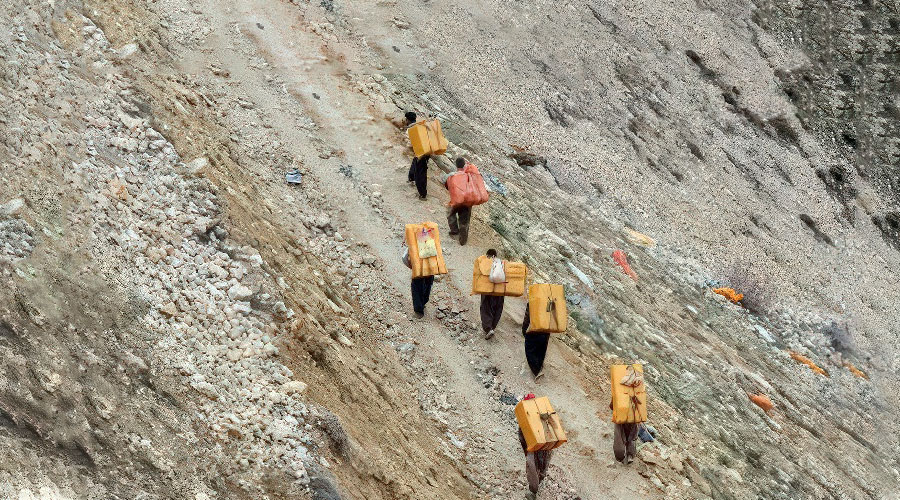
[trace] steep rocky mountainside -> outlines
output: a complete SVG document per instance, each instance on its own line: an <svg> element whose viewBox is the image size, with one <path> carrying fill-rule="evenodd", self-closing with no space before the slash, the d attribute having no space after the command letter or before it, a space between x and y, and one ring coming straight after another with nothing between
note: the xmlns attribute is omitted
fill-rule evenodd
<svg viewBox="0 0 900 500"><path fill-rule="evenodd" d="M0 177L0 498L523 498L526 486L512 407L528 391L548 395L562 416L571 441L557 451L538 498L898 498L900 479L897 329L900 323L900 183L898 176L898 6L889 2L630 2L247 0L23 0L0 8ZM469 296L471 261L489 246L528 263L532 282L564 283L572 321L567 333L553 337L544 378L534 383L525 365L520 330L525 302L509 298L497 337L481 339L476 298ZM404 224L428 219L443 224L447 194L436 178L461 153L479 164L493 193L489 204L476 208L469 246L443 239L450 274L438 280L424 321L410 314L408 272L397 256ZM650 418L660 436L627 468L612 461L608 366L621 361L645 363L650 387ZM436 159L426 203L405 183L410 150L398 123L407 108L439 115L451 144L447 157ZM739 306L710 291L723 284L747 295ZM625 275L610 256L623 249L638 279ZM766 414L747 397L767 393L776 409ZM304 175L300 186L284 183L292 168Z"/></svg>

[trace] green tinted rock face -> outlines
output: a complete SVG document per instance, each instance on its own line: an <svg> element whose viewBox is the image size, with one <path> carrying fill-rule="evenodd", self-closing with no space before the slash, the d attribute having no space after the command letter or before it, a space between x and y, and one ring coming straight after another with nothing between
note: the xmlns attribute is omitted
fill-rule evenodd
<svg viewBox="0 0 900 500"><path fill-rule="evenodd" d="M801 49L809 59L807 63L795 68L786 68L775 72L784 90L798 110L798 116L803 126L824 141L833 142L841 153L856 166L861 176L870 178L877 187L892 196L895 202L900 201L900 174L896 168L900 159L900 108L896 99L900 86L897 75L900 71L900 19L896 3L884 1L838 2L821 2L809 0L799 2L781 2L766 0L754 0L758 9L752 18L758 25L771 33L783 44ZM832 172L823 179L840 197L844 191L853 189L848 176Z"/></svg>

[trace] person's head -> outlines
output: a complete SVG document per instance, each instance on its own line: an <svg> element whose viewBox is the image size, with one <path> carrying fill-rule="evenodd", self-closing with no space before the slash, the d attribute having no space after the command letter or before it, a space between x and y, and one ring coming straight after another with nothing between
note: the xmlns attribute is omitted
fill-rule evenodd
<svg viewBox="0 0 900 500"><path fill-rule="evenodd" d="M417 120L417 115L415 112L409 111L405 113L405 117L408 123L411 124L416 122Z"/></svg>
<svg viewBox="0 0 900 500"><path fill-rule="evenodd" d="M488 249L486 253L486 256L490 258L493 258L497 256L497 251L494 249Z"/></svg>
<svg viewBox="0 0 900 500"><path fill-rule="evenodd" d="M462 157L457 157L455 161L456 166L458 170L460 170L464 168L466 164L466 160Z"/></svg>

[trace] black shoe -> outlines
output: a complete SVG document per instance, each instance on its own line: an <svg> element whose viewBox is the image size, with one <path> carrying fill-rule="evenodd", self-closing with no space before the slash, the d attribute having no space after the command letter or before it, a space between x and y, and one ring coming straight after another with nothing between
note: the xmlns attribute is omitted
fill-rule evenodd
<svg viewBox="0 0 900 500"><path fill-rule="evenodd" d="M419 199L419 200L424 201L428 198L425 196L421 196L420 194Z"/></svg>
<svg viewBox="0 0 900 500"><path fill-rule="evenodd" d="M424 312L420 312L416 311L415 313L414 311L415 316L420 319L424 317Z"/></svg>

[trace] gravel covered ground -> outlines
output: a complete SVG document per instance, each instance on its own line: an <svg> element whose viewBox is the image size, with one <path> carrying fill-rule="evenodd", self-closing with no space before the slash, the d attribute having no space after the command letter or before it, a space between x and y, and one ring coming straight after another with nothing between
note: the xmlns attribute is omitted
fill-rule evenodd
<svg viewBox="0 0 900 500"><path fill-rule="evenodd" d="M644 1L636 3L337 1L25 1L0 11L0 177L0 498L522 498L527 490L512 407L528 391L549 396L562 416L571 441L557 452L537 498L892 498L898 494L898 353L900 241L896 226L896 107L887 91L899 69L890 57L897 12L887 5L830 5L812 18L803 5ZM544 378L535 384L525 364L519 327L525 302L510 298L496 338L481 339L477 300L469 295L471 261L488 246L528 264L532 281L564 283L572 321L568 333L553 337ZM480 165L493 192L489 205L476 208L468 247L443 237L450 274L437 280L425 320L413 319L399 248L404 223L434 219L444 232L446 193L436 178L461 153ZM612 459L608 365L637 359L647 366L651 421L661 434L628 468ZM421 203L405 181L410 151L398 122L406 109L435 112L452 145L431 167L430 200ZM728 285L746 294L742 307L711 292ZM764 414L746 395L767 393L776 409ZM623 249L637 278L625 274L610 255ZM285 184L284 173L295 168L304 176L300 186ZM818 373L797 361L800 354L823 370ZM872 54L854 66L846 53Z"/></svg>

